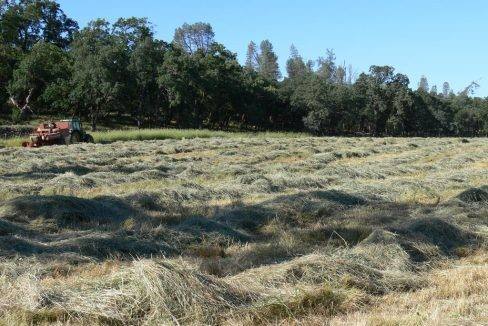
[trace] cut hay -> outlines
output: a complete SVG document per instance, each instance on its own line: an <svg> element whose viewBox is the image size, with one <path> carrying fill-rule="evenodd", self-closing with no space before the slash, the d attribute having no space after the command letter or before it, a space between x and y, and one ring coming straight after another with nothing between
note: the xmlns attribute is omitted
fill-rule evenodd
<svg viewBox="0 0 488 326"><path fill-rule="evenodd" d="M455 280L449 283L443 273L452 273L465 280L459 270L467 270L474 283L485 281L487 232L488 141L479 137L461 145L459 139L395 138L322 138L285 135L217 135L203 130L191 134L181 131L100 134L107 144L83 144L27 149L1 148L0 153L0 291L0 325L64 324L71 325L246 325L263 324L296 325L353 324L365 321L370 324L483 324L486 305L475 287L461 284L465 292L455 290ZM430 304L450 318L433 318L429 310ZM133 141L134 137L151 140Z"/></svg>

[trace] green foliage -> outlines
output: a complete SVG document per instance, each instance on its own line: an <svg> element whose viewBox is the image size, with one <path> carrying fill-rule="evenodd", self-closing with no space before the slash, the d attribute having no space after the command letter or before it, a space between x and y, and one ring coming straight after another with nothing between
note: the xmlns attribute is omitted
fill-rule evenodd
<svg viewBox="0 0 488 326"><path fill-rule="evenodd" d="M33 96L29 105L34 108L34 113L38 107L41 112L52 113L58 112L64 108L66 103L61 101L66 98L66 84L70 77L71 64L67 53L54 44L48 43L41 41L34 45L31 51L22 58L17 68L13 71L13 75L8 87L9 94L18 102L26 102L26 99L32 92Z"/></svg>
<svg viewBox="0 0 488 326"><path fill-rule="evenodd" d="M420 80L418 88L420 92L421 91L426 92L426 93L429 92L429 86L428 81L426 77L427 76L422 76Z"/></svg>
<svg viewBox="0 0 488 326"><path fill-rule="evenodd" d="M174 36L174 44L190 54L197 52L199 50L205 52L209 50L214 42L214 33L211 25L207 23L200 22L189 25L191 24L184 23L181 27L176 29Z"/></svg>
<svg viewBox="0 0 488 326"><path fill-rule="evenodd" d="M161 107L167 107L166 99L162 98L158 83L158 68L163 64L164 56L167 46L165 42L154 39L151 25L146 19L132 18L127 19L120 19L113 25L113 32L116 38L116 41L124 47L128 60L128 64L124 78L127 85L124 102L127 103L128 110L138 126L148 125L150 126L156 123L164 123L163 114Z"/></svg>
<svg viewBox="0 0 488 326"><path fill-rule="evenodd" d="M11 113L11 119L13 123L19 123L21 122L23 117L22 118L22 113L20 109L16 107L13 107Z"/></svg>
<svg viewBox="0 0 488 326"><path fill-rule="evenodd" d="M291 78L297 78L305 75L308 71L307 67L303 59L299 54L298 51L294 45L292 45L290 49L290 57L287 62L287 68L286 66L288 77Z"/></svg>
<svg viewBox="0 0 488 326"><path fill-rule="evenodd" d="M207 23L184 24L175 31L173 42L169 44L155 37L152 24L145 18L120 18L113 25L102 19L93 21L79 32L76 22L66 16L54 0L11 0L0 5L0 108L4 117L10 113L9 101L15 108L12 119L22 119L30 112L42 116L77 115L90 121L94 130L99 122L150 128L167 126L185 128L308 131L318 135L335 135L452 136L480 136L488 134L488 100L471 97L479 83L473 81L456 96L446 81L439 94L436 86L430 88L426 77L422 76L417 90L412 90L407 76L396 73L392 66L371 66L369 72L356 76L351 66L337 65L334 51L330 49L316 61L305 60L293 45L286 66L287 76L282 79L277 56L270 41L265 39L257 46L253 41L249 43L245 65L241 66L236 55L217 42L211 25Z"/></svg>
<svg viewBox="0 0 488 326"><path fill-rule="evenodd" d="M245 65L246 69L254 71L257 71L258 67L258 60L259 60L257 47L255 43L252 41L248 44L248 47L246 55L246 61Z"/></svg>
<svg viewBox="0 0 488 326"><path fill-rule="evenodd" d="M42 41L52 43L63 49L68 48L74 35L78 28L78 24L73 20L67 17L61 9L59 4L51 0L14 0L12 1L5 1L0 12L0 35L4 43L22 49L23 53L29 51L37 42Z"/></svg>
<svg viewBox="0 0 488 326"><path fill-rule="evenodd" d="M256 85L254 81L260 77L249 72L245 72L236 60L236 56L227 50L222 44L214 43L207 52L199 50L189 55L178 47L171 47L167 52L160 70L158 80L160 87L166 92L169 102L169 109L166 121L172 121L178 126L200 128L206 125L217 128L227 128L232 120L236 121L240 116L242 120L248 113L251 95Z"/></svg>
<svg viewBox="0 0 488 326"><path fill-rule="evenodd" d="M100 117L106 116L110 113L115 112L117 107L122 104L127 84L125 78L125 68L128 62L127 54L124 50L123 46L117 43L115 38L110 32L110 27L109 23L103 20L97 20L92 22L78 34L73 43L72 55L74 59L71 98L78 114L89 116L92 124L92 129L96 129L96 125Z"/></svg>
<svg viewBox="0 0 488 326"><path fill-rule="evenodd" d="M260 53L258 59L258 72L265 78L269 80L278 80L281 76L278 64L278 60L277 56L274 51L272 43L268 40L263 40L260 45Z"/></svg>
<svg viewBox="0 0 488 326"><path fill-rule="evenodd" d="M483 125L483 121L481 119L480 114L477 109L469 108L463 108L456 113L454 117L454 123L458 134L465 136L476 136L481 129Z"/></svg>
<svg viewBox="0 0 488 326"><path fill-rule="evenodd" d="M22 54L19 50L13 47L8 45L3 42L3 39L0 35L0 113L2 108L8 100L9 96L8 92L7 87L9 83L12 78L13 71Z"/></svg>

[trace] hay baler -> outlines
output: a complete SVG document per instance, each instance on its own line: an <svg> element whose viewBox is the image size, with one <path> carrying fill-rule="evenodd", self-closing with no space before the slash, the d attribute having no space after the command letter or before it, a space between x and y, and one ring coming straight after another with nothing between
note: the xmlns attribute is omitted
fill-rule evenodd
<svg viewBox="0 0 488 326"><path fill-rule="evenodd" d="M94 142L93 137L84 131L80 120L76 118L63 120L53 122L43 123L38 126L30 136L30 140L22 143L22 147L40 147L45 146L66 144L67 145L83 142Z"/></svg>

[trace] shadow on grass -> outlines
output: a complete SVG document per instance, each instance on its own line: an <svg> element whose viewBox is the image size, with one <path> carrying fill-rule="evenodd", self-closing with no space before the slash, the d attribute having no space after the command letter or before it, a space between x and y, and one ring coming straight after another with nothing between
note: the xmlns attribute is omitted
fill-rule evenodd
<svg viewBox="0 0 488 326"><path fill-rule="evenodd" d="M264 231L275 222L288 231L300 242L311 246L357 246L364 241L368 244L385 243L380 231L396 235L388 240L401 246L410 254L413 261L424 261L430 258L419 249L423 246L435 247L443 255L452 255L459 247L475 245L479 239L473 234L463 229L448 218L442 219L427 212L424 216L412 215L411 210L435 211L436 207L414 207L383 201L376 198L367 198L335 190L305 192L281 196L252 205L240 204L215 208L215 214L208 217L191 214L176 222L166 223L148 213L166 209L158 204L158 197L154 195L135 199L131 197L124 198L109 196L86 199L69 196L25 196L16 198L0 206L0 255L5 256L75 253L97 259L104 259L112 257L148 257L156 255L172 256L185 252L185 246L197 244L207 239L224 239L223 243L250 243L273 244L280 235L279 230L274 234ZM266 249L271 256L275 253L286 260L296 252L272 246Z"/></svg>
<svg viewBox="0 0 488 326"><path fill-rule="evenodd" d="M297 241L313 245L333 245L349 247L359 245L365 240L365 244L394 244L401 246L415 262L429 261L432 253L448 256L457 254L459 249L479 245L481 241L476 234L464 228L449 216L441 218L436 215L437 205L410 205L386 201L375 198L369 199L335 190L331 191L316 191L283 196L254 205L235 207L221 210L215 218L222 223L257 236L270 223L279 223L293 234ZM381 237L370 237L376 230L396 235L391 242L385 243ZM269 235L265 234L254 238L258 241L264 240L269 241ZM483 195L478 191L474 191L477 203ZM447 203L455 208L457 203ZM470 191L470 203L474 202Z"/></svg>
<svg viewBox="0 0 488 326"><path fill-rule="evenodd" d="M30 225L34 229L42 229L46 228L53 231L58 231L64 228L69 228L82 229L104 225L117 224L129 218L138 214L137 210L126 203L123 199L109 196L99 197L92 199L87 199L70 196L62 196L58 195L50 196L40 196L33 195L27 196L19 197L9 201L0 207L3 219L13 222L17 222Z"/></svg>
<svg viewBox="0 0 488 326"><path fill-rule="evenodd" d="M264 201L258 204L227 207L218 210L218 212L213 218L223 224L254 234L259 233L260 229L271 221L278 220L283 222L291 226L296 226L326 219L330 215L334 215L334 213L346 211L369 204L365 198L336 190L329 190L327 191L320 191L302 192L295 194L279 196L270 200Z"/></svg>
<svg viewBox="0 0 488 326"><path fill-rule="evenodd" d="M71 172L78 176L82 176L89 173L94 172L94 170L80 165L77 164L60 167L53 166L43 167L38 167L34 170L25 172L5 173L0 177L7 179L18 179L16 178L25 179L46 179L46 174L54 176L61 175L66 173Z"/></svg>
<svg viewBox="0 0 488 326"><path fill-rule="evenodd" d="M5 236L0 237L0 256L23 256L42 255L46 257L55 257L62 254L75 254L96 259L135 257L147 257L159 255L171 255L175 253L173 249L167 245L147 240L139 239L133 236L110 234L90 234L85 236L81 235L74 236L70 239L57 242L42 242L29 238L25 238L13 235Z"/></svg>
<svg viewBox="0 0 488 326"><path fill-rule="evenodd" d="M142 221L147 218L143 212L131 206L122 198L106 196L92 199L86 199L69 196L24 196L9 201L0 206L0 255L5 256L19 255L23 256L40 255L52 255L68 253L74 253L89 257L101 259L116 256L139 257L147 257L153 255L167 255L174 254L174 249L162 241L153 241L149 239L145 239L125 230L123 223L129 219L138 219Z"/></svg>

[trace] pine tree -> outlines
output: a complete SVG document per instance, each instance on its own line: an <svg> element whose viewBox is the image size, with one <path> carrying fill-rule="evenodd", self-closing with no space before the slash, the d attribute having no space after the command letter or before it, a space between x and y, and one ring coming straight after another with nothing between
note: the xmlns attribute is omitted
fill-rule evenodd
<svg viewBox="0 0 488 326"><path fill-rule="evenodd" d="M288 77L293 79L297 77L302 76L306 73L307 69L307 67L301 56L299 55L298 51L294 45L292 44L290 48L290 57L287 61L287 68L286 66Z"/></svg>
<svg viewBox="0 0 488 326"><path fill-rule="evenodd" d="M346 82L346 70L345 65L343 66L339 66L336 71L335 82L338 84L345 84Z"/></svg>
<svg viewBox="0 0 488 326"><path fill-rule="evenodd" d="M420 80L418 87L419 90L422 90L427 93L429 92L429 86L427 78L423 75Z"/></svg>
<svg viewBox="0 0 488 326"><path fill-rule="evenodd" d="M258 64L259 56L256 44L252 41L251 41L248 46L246 57L246 61L245 65L247 69L251 70L256 71L258 70L259 62Z"/></svg>
<svg viewBox="0 0 488 326"><path fill-rule="evenodd" d="M447 81L443 83L443 89L442 93L444 98L448 98L451 92L451 88L449 83Z"/></svg>
<svg viewBox="0 0 488 326"><path fill-rule="evenodd" d="M436 85L433 85L431 88L430 93L433 95L438 95L438 90Z"/></svg>
<svg viewBox="0 0 488 326"><path fill-rule="evenodd" d="M263 40L260 45L260 53L258 61L259 65L258 71L260 75L269 80L277 80L281 78L281 74L279 68L277 55L274 52L272 43L268 40Z"/></svg>
<svg viewBox="0 0 488 326"><path fill-rule="evenodd" d="M326 79L331 82L334 82L336 72L337 68L335 63L336 57L334 51L331 49L327 49L327 53L326 58L321 57L317 60L318 62L318 74Z"/></svg>

